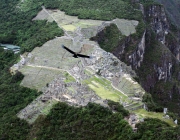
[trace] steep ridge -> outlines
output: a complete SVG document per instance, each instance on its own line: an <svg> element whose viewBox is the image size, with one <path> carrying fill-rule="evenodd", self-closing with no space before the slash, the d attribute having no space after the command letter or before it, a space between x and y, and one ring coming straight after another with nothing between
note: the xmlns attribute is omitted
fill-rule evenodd
<svg viewBox="0 0 180 140"><path fill-rule="evenodd" d="M164 107L168 107L172 111L179 113L180 108L179 103L180 98L179 91L179 78L178 80L180 70L179 65L179 50L180 46L179 41L179 31L169 22L167 17L163 6L159 4L148 4L144 6L141 4L140 9L141 7L142 12L144 15L144 23L147 25L143 27L140 33L138 38L137 35L130 35L126 37L121 40L117 41L114 48L111 52L118 58L124 62L129 65L138 73L139 79L137 79L146 91L151 93L157 103ZM102 37L105 40L111 40L111 36L107 36L106 31L104 30L99 32L97 36L91 39L95 40L100 43L101 48Z"/></svg>
<svg viewBox="0 0 180 140"><path fill-rule="evenodd" d="M179 88L178 80L177 76L180 69L179 66L179 49L180 45L178 39L177 33L172 30L172 26L167 17L163 6L158 4L156 5L145 6L145 18L146 22L150 25L152 31L148 30L146 36L146 50L147 50L145 55L148 59L152 59L148 57L156 57L150 61L146 59L143 63L152 63L147 68L153 67L153 69L151 69L151 73L147 74L144 78L147 79L142 81L142 84L146 91L150 92L153 96L156 101L165 107L167 107L171 110L177 113L179 113L180 107L178 103L180 99L178 88ZM141 68L140 67L141 71L139 74L143 73ZM151 48L155 49L154 52ZM175 43L176 41L176 45L174 45ZM154 46L156 47L151 47ZM148 65L143 65L146 66Z"/></svg>
<svg viewBox="0 0 180 140"><path fill-rule="evenodd" d="M147 40L147 34L153 38L154 40L155 36L151 36L151 31L147 29L145 30L142 23L137 14L141 11L137 10L138 4L132 5L128 2L124 0L116 0L112 1L102 0L94 0L90 1L84 0L78 0L74 1L70 0L55 0L51 1L45 0L2 0L0 3L0 15L1 23L0 40L17 45L21 46L21 52L33 51L22 55L19 63L13 66L11 70L12 76L9 72L9 67L13 64L19 61L20 54L14 54L11 52L0 49L0 66L1 70L0 81L0 139L16 139L20 140L29 139L74 139L94 139L130 139L179 139L179 127L170 127L175 125L172 119L168 119L168 115L176 119L172 114L164 115L164 113L147 112L143 109L132 111L143 106L141 99L144 91L141 87L134 79L139 80L136 76L136 73L131 69L131 65L127 66L123 62L118 60L114 55L101 49L98 44L88 39L98 33L97 30L104 33L105 35L110 34L113 38L109 40L106 35L101 44L106 49L114 49L116 43L120 44L125 40L131 44L129 48L123 51L128 51L127 56L131 55L138 44L142 44L139 48L143 51L143 42ZM63 20L68 24L63 24L65 35L63 36L62 29L58 28L57 24L62 27L57 18L60 11L55 10L54 7L66 11L67 14L74 15L83 18L102 19L111 21L100 21L100 25L83 25L78 21L74 23ZM94 56L92 60L84 59L72 59L71 55L60 47L62 43L75 51ZM147 46L146 44L144 56L138 59L137 55L139 52L133 56L139 63L135 64L139 69L144 65L144 61L155 59L147 59ZM38 21L32 20L41 9L41 6L48 6L51 10L43 8L43 13L49 19ZM149 94L144 94L143 100L152 100ZM120 18L133 19L139 20L139 22L130 20L123 20ZM163 51L163 45L159 48L159 52ZM130 110L131 114L123 108L125 107ZM145 8L141 4L142 13ZM139 0L132 0L131 2L139 2ZM15 70L22 71L23 75ZM132 28L136 33L132 34ZM108 48L109 44L114 47ZM160 77L164 78L163 72ZM120 38L122 42L116 41ZM42 91L38 93L35 89ZM151 54L156 54L156 50ZM136 115L131 113L136 111ZM76 19L74 16L69 18ZM114 20L115 16L119 18ZM23 80L20 87L20 83L23 78ZM151 110L149 105L147 109ZM33 88L30 89L22 86Z"/></svg>
<svg viewBox="0 0 180 140"><path fill-rule="evenodd" d="M165 9L167 12L169 18L173 23L174 24L178 27L180 28L180 1L178 0L165 1L163 0L155 0L158 2L164 5Z"/></svg>

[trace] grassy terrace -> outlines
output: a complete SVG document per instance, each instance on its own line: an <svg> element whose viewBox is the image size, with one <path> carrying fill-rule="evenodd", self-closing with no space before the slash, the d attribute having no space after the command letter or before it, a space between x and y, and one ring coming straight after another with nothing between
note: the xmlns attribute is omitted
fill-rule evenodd
<svg viewBox="0 0 180 140"><path fill-rule="evenodd" d="M132 112L136 113L140 118L156 118L166 122L170 125L174 127L176 126L173 121L172 119L164 119L163 116L164 114L163 113L149 112L143 109L139 109Z"/></svg>
<svg viewBox="0 0 180 140"><path fill-rule="evenodd" d="M50 82L60 74L62 74L66 77L65 78L64 82L67 83L71 82L75 82L75 79L69 74L60 69L54 70L56 69L51 69L35 67L25 66L20 70L25 76L23 80L22 79L21 85L26 87L38 89L39 91L43 90L41 89L46 86L46 84Z"/></svg>
<svg viewBox="0 0 180 140"><path fill-rule="evenodd" d="M23 80L22 79L21 85L26 87L38 89L40 92L43 86L44 87L45 87L47 83L51 82L53 79L63 72L63 71L54 70L50 70L48 69L36 67L25 66L20 70L25 76Z"/></svg>
<svg viewBox="0 0 180 140"><path fill-rule="evenodd" d="M84 81L91 89L95 91L97 95L101 97L103 99L109 99L114 101L119 102L120 100L124 102L130 102L130 101L127 96L126 96L120 92L116 90L112 87L111 82L103 78L99 77L97 77L93 76L93 77Z"/></svg>
<svg viewBox="0 0 180 140"><path fill-rule="evenodd" d="M59 26L60 27L67 31L71 31L73 32L79 27L84 28L88 28L92 26L99 26L104 21L100 20L89 20L91 19L87 20L80 19L79 20L77 16L70 16L65 14L65 12L58 10L50 10L46 9L47 13L43 10L38 13L38 15L33 19L36 20L40 20L45 19L49 21L50 22L52 22L52 20L56 20L55 21Z"/></svg>
<svg viewBox="0 0 180 140"><path fill-rule="evenodd" d="M45 108L43 108L42 112L44 115L48 115L53 106L59 102L55 100L51 100L53 101L49 102Z"/></svg>
<svg viewBox="0 0 180 140"><path fill-rule="evenodd" d="M112 91L107 88L104 87L100 84L94 81L92 81L90 82L92 83L87 85L99 95L97 96L99 96L103 99L108 99L118 102L120 99L120 97L116 94L112 92Z"/></svg>
<svg viewBox="0 0 180 140"><path fill-rule="evenodd" d="M75 77L73 77L68 73L66 73L64 74L66 79L63 81L66 83L72 82L76 82L77 81L73 78Z"/></svg>
<svg viewBox="0 0 180 140"><path fill-rule="evenodd" d="M42 103L41 101L34 104L37 110L38 110L44 115L50 114L49 113L51 109L52 109L54 105L58 103L58 101L54 100L52 100L45 103ZM39 113L35 113L35 111L33 112L29 112L30 117L32 113L32 117L28 118L26 118L26 121L31 124L36 120L40 113L38 112Z"/></svg>

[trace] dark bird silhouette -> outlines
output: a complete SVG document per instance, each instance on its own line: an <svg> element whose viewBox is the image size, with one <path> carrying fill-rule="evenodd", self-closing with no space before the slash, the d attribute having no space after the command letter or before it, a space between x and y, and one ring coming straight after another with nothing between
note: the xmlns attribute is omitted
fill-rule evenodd
<svg viewBox="0 0 180 140"><path fill-rule="evenodd" d="M89 58L93 58L91 56L87 56L87 55L80 54L71 50L65 46L63 45L62 44L62 48L66 49L66 50L72 54L73 54L73 57L76 58L80 57Z"/></svg>

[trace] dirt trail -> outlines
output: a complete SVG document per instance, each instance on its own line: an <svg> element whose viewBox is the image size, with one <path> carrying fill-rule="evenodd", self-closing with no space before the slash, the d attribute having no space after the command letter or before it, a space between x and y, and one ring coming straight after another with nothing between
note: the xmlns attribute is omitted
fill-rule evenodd
<svg viewBox="0 0 180 140"><path fill-rule="evenodd" d="M43 11L45 11L57 24L59 28L63 29L64 32L66 36L67 36L73 40L73 38L69 35L65 29L60 26L55 18L48 12L44 6L42 6Z"/></svg>

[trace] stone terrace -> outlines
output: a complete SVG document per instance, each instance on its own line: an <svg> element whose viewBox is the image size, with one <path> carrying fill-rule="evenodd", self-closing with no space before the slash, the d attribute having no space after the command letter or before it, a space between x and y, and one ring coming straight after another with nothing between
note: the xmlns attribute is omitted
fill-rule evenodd
<svg viewBox="0 0 180 140"><path fill-rule="evenodd" d="M75 82L69 82L67 83L65 82L66 78L64 75L60 75L50 83L47 86L44 90L43 94L41 95L25 108L18 113L17 115L19 118L27 120L29 123L33 123L40 114L44 114L45 115L49 112L53 105L57 103L57 101L64 102L68 103L69 105L76 106L85 106L90 102L92 102L100 104L106 107L107 105L104 100L103 100L94 93L88 86Z"/></svg>

